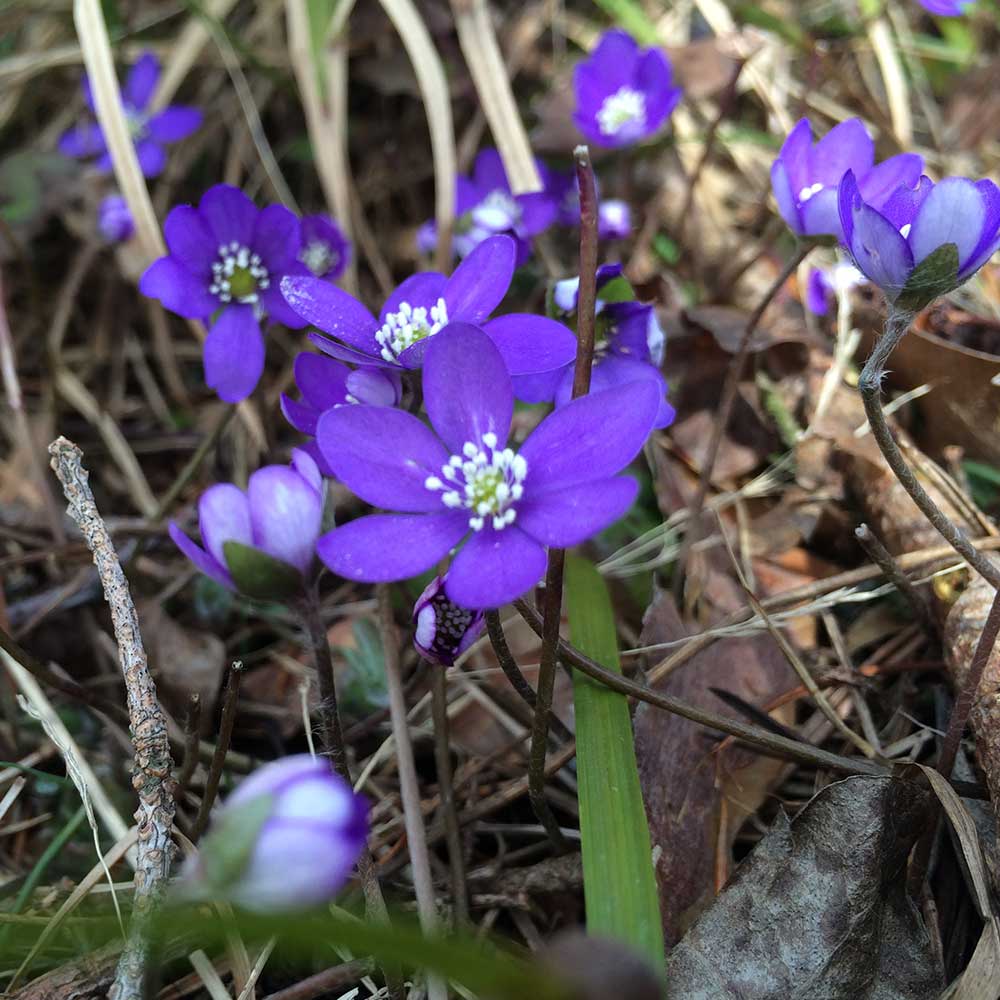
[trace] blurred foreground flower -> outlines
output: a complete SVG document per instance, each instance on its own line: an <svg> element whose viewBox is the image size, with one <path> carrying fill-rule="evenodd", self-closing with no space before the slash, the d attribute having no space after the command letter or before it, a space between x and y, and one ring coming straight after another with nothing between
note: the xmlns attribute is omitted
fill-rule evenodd
<svg viewBox="0 0 1000 1000"><path fill-rule="evenodd" d="M866 282L865 276L852 265L846 262L840 262L828 269L812 268L807 279L807 284L803 302L806 308L815 315L824 316L829 312L829 300L841 292L845 292Z"/></svg>
<svg viewBox="0 0 1000 1000"><path fill-rule="evenodd" d="M333 771L326 760L298 754L265 765L244 780L216 813L207 835L199 842L199 854L187 864L180 883L181 891L203 898L224 899L246 909L259 912L286 911L314 907L329 902L345 884L367 838L367 802Z"/></svg>
<svg viewBox="0 0 1000 1000"><path fill-rule="evenodd" d="M300 222L301 245L298 258L314 276L334 281L345 271L350 255L350 243L333 220L321 214L303 216Z"/></svg>
<svg viewBox="0 0 1000 1000"><path fill-rule="evenodd" d="M874 143L860 119L851 119L837 125L813 146L811 123L804 118L792 129L771 169L772 186L780 214L793 232L800 236L842 236L836 189L847 170L853 171L865 200L878 209L901 184L911 185L917 182L923 168L923 158L916 154L901 153L875 166Z"/></svg>
<svg viewBox="0 0 1000 1000"><path fill-rule="evenodd" d="M430 342L450 324L477 324L493 340L513 374L552 371L575 355L576 340L565 327L547 318L526 314L509 314L493 320L487 319L507 293L514 270L514 242L508 236L493 236L479 245L449 277L436 272L420 272L406 279L388 298L378 319L348 293L316 278L290 277L281 283L287 304L303 319L336 339L313 335L312 340L324 353L344 361L398 371L420 369Z"/></svg>
<svg viewBox="0 0 1000 1000"><path fill-rule="evenodd" d="M301 352L294 362L294 377L302 396L301 401L295 401L283 392L281 396L281 409L288 422L303 434L315 437L318 419L328 410L340 405L365 404L393 407L399 403L402 393L401 379L397 373L387 369L361 367L353 370L346 365L329 357L308 352ZM314 441L304 446L324 475L333 476Z"/></svg>
<svg viewBox="0 0 1000 1000"><path fill-rule="evenodd" d="M98 227L102 237L109 243L125 242L134 234L134 223L124 198L118 194L113 194L105 197L98 206Z"/></svg>
<svg viewBox="0 0 1000 1000"><path fill-rule="evenodd" d="M484 149L477 156L471 177L458 175L453 242L454 254L465 258L482 242L492 236L505 233L515 239L517 249L516 262L519 267L531 254L531 239L551 226L556 219L557 209L548 191L516 196L512 194L500 154L494 149ZM432 220L422 226L417 235L418 248L425 253L433 252L437 245L437 227ZM545 178L545 165L535 161L540 173Z"/></svg>
<svg viewBox="0 0 1000 1000"><path fill-rule="evenodd" d="M205 549L196 544L172 521L169 526L170 537L199 570L226 587L253 598L281 600L302 593L311 576L315 558L315 545L321 529L324 495L322 478L315 462L305 450L294 449L290 466L269 465L251 474L246 493L233 484L216 484L202 494L198 506L200 535Z"/></svg>
<svg viewBox="0 0 1000 1000"><path fill-rule="evenodd" d="M922 7L932 14L949 17L959 17L966 13L973 4L975 0L918 0Z"/></svg>
<svg viewBox="0 0 1000 1000"><path fill-rule="evenodd" d="M580 206L578 182L575 170L563 171L551 168L546 168L546 191L554 202L557 210L556 221L559 225L578 227L580 223ZM623 239L631 234L631 209L627 202L613 199L603 200L598 199L598 232L601 239ZM601 189L597 185L598 197Z"/></svg>
<svg viewBox="0 0 1000 1000"><path fill-rule="evenodd" d="M364 516L322 536L317 547L320 557L336 574L365 583L405 579L427 570L465 539L445 578L444 592L452 602L469 609L497 608L522 594L540 580L546 565L545 547L567 547L581 543L625 514L636 496L637 481L617 474L638 454L656 419L660 401L658 388L647 381L577 399L544 418L516 453L506 445L513 415L514 391L503 357L490 339L477 328L455 324L429 342L423 374L424 399L433 432L411 413L380 407L341 407L325 413L319 423L316 441L338 478L367 503L401 513Z"/></svg>
<svg viewBox="0 0 1000 1000"><path fill-rule="evenodd" d="M642 50L627 32L616 29L605 33L587 59L578 64L574 72L575 107L574 121L587 140L604 147L622 147L641 141L659 130L682 97L681 88L674 86L671 64L665 54L657 48Z"/></svg>
<svg viewBox="0 0 1000 1000"><path fill-rule="evenodd" d="M445 593L446 577L437 576L431 581L418 598L413 611L415 627L414 644L419 653L432 664L445 667L453 665L457 658L473 644L482 632L485 625L485 613L458 606Z"/></svg>
<svg viewBox="0 0 1000 1000"><path fill-rule="evenodd" d="M172 105L154 113L148 111L160 74L160 65L154 54L147 52L138 59L129 72L122 94L124 110L143 174L148 177L158 177L167 162L164 145L185 139L201 126L203 119L202 112L195 107ZM76 158L98 157L95 166L106 173L111 170L112 162L102 130L96 121L83 120L60 137L58 148L64 155ZM96 114L90 82L85 79L83 85L84 95L91 112Z"/></svg>
<svg viewBox="0 0 1000 1000"><path fill-rule="evenodd" d="M917 311L970 278L1000 247L1000 190L992 181L950 177L935 184L925 176L914 186L900 186L878 210L865 200L852 170L846 173L839 187L839 205L845 244L859 270L883 291L891 305L905 311Z"/></svg>
<svg viewBox="0 0 1000 1000"><path fill-rule="evenodd" d="M300 221L282 205L271 205L261 210L239 189L219 184L206 191L196 209L188 205L176 206L166 218L164 234L170 253L151 264L140 280L140 291L181 316L207 321L215 316L203 349L205 381L225 402L237 402L252 394L264 369L265 347L260 324L267 317L297 329L306 324L286 303L279 288L283 276L308 273L298 258L300 250Z"/></svg>

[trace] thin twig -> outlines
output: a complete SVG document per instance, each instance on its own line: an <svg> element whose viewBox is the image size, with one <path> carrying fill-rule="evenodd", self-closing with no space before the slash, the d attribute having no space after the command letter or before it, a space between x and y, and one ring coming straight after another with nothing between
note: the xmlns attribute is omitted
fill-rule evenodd
<svg viewBox="0 0 1000 1000"><path fill-rule="evenodd" d="M185 743L181 769L177 778L177 784L176 797L178 801L182 798L192 777L199 760L200 727L201 713L201 701L199 692L193 692L190 696L187 716L185 722Z"/></svg>
<svg viewBox="0 0 1000 1000"><path fill-rule="evenodd" d="M683 570L692 546L698 538L700 517L711 483L712 475L723 436L728 426L738 390L740 377L749 355L754 333L767 309L790 277L813 248L813 243L803 243L784 267L748 319L737 350L730 363L721 393L711 436L702 465L697 490L689 508L688 528L677 562L676 580L679 588L683 579Z"/></svg>
<svg viewBox="0 0 1000 1000"><path fill-rule="evenodd" d="M236 718L240 685L243 667L242 661L236 660L231 664L222 698L223 702L218 740L209 768L202 799L197 816L193 825L191 839L196 842L207 828L212 807L217 795Z"/></svg>
<svg viewBox="0 0 1000 1000"><path fill-rule="evenodd" d="M136 611L113 544L98 511L82 463L81 450L63 437L49 445L52 466L62 485L70 513L92 551L110 611L125 680L131 733L136 755L133 782L140 801L135 816L139 828L133 918L129 940L119 962L109 997L113 1000L138 1000L143 996L149 945L144 931L169 876L174 847L170 837L175 811L171 775L173 766L165 717L159 704L142 641Z"/></svg>
<svg viewBox="0 0 1000 1000"><path fill-rule="evenodd" d="M351 962L327 969L267 996L262 1000L312 1000L316 997L337 991L358 982L373 970L374 962L369 959L358 959Z"/></svg>
<svg viewBox="0 0 1000 1000"><path fill-rule="evenodd" d="M488 636L498 662L514 690L531 710L535 710L537 703L535 691L528 682L516 661L506 641L499 613L493 609L485 613ZM564 742L572 740L573 735L559 718L550 710L549 717L549 728Z"/></svg>
<svg viewBox="0 0 1000 1000"><path fill-rule="evenodd" d="M435 757L440 801L440 812L443 817L446 834L451 875L455 923L460 927L468 922L469 908L461 831L458 823L454 792L449 729L446 677L445 669L427 663L431 678L431 697L434 732Z"/></svg>
<svg viewBox="0 0 1000 1000"><path fill-rule="evenodd" d="M411 867L420 925L424 934L430 936L438 932L439 925L421 804L420 791L408 725L406 704L400 672L398 641L395 633L390 590L386 584L376 585L379 629L385 665L392 729L397 755L397 765ZM427 980L429 1000L447 1000L448 989L445 982L438 975L428 973Z"/></svg>
<svg viewBox="0 0 1000 1000"><path fill-rule="evenodd" d="M918 619L929 625L936 630L936 625L927 602L910 579L906 576L893 556L865 522L855 528L855 536L867 555L882 571L886 577L911 606Z"/></svg>

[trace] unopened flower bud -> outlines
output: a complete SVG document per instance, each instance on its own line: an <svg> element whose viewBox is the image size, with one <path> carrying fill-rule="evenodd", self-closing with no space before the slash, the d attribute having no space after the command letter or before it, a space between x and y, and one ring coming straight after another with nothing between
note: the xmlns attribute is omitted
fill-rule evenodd
<svg viewBox="0 0 1000 1000"><path fill-rule="evenodd" d="M485 612L460 607L449 599L445 592L445 577L436 577L417 599L413 615L416 628L414 643L418 651L430 662L440 666L451 666L455 661L481 634L485 621Z"/></svg>

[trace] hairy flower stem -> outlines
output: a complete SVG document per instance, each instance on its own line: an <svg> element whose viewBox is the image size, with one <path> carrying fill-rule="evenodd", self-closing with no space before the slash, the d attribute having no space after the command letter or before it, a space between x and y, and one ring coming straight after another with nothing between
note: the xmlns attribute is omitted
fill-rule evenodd
<svg viewBox="0 0 1000 1000"><path fill-rule="evenodd" d="M701 470L697 491L688 508L688 526L676 566L675 587L679 594L684 578L684 569L692 547L699 537L699 524L702 511L710 488L712 475L720 446L731 417L739 386L739 379L748 358L753 337L765 312L786 283L813 248L814 243L808 242L800 245L797 251L786 264L748 319L736 352L730 363L720 397L717 413Z"/></svg>
<svg viewBox="0 0 1000 1000"><path fill-rule="evenodd" d="M944 538L965 560L974 571L978 573L998 591L975 652L972 664L953 707L938 767L945 777L949 777L985 668L995 643L1000 626L1000 566L975 548L968 536L941 511L910 469L890 430L881 406L881 386L887 359L910 325L913 314L890 308L885 327L861 373L858 384L873 437L891 470L920 510Z"/></svg>
<svg viewBox="0 0 1000 1000"><path fill-rule="evenodd" d="M354 783L350 771L339 713L333 665L326 629L322 620L319 595L315 587L311 587L297 609L312 648L320 698L321 738L323 750L334 770L353 788ZM389 918L371 850L366 843L361 852L357 864L368 919L374 923L389 924ZM391 997L396 1000L403 996L403 989L397 971L383 966L383 974Z"/></svg>
<svg viewBox="0 0 1000 1000"><path fill-rule="evenodd" d="M562 603L564 550L553 549L549 552L546 576L541 651L529 759L529 797L534 811L557 851L564 852L568 847L544 795L546 752L551 708L557 662ZM578 146L574 151L581 218L579 280L577 313L577 332L578 342L572 393L574 399L589 392L595 341L596 277L598 258L598 212L595 180L587 146Z"/></svg>
<svg viewBox="0 0 1000 1000"><path fill-rule="evenodd" d="M397 766L411 868L421 931L428 936L436 935L439 927L426 835L421 807L420 791L409 730L406 704L400 671L398 642L394 624L390 590L387 584L379 584L375 587L378 609L378 624L385 665L393 738L396 746ZM428 1000L447 1000L448 992L446 982L437 974L427 974Z"/></svg>

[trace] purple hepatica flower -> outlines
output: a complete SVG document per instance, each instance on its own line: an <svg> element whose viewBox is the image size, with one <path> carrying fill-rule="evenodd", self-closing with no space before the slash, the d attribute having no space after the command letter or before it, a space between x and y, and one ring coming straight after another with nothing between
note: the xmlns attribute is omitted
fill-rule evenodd
<svg viewBox="0 0 1000 1000"><path fill-rule="evenodd" d="M603 35L594 51L574 71L575 106L574 121L586 138L597 145L607 147L623 147L640 141L657 132L680 100L683 91L674 85L671 65L664 52L655 48L642 50L626 31L612 29Z"/></svg>
<svg viewBox="0 0 1000 1000"><path fill-rule="evenodd" d="M194 107L173 105L151 114L148 109L160 75L159 61L148 51L140 57L129 72L122 94L124 109L143 174L152 178L161 174L166 162L165 144L173 143L188 137L201 126L203 118L201 111ZM57 146L64 155L76 158L99 157L95 165L104 172L111 171L112 161L100 126L95 121L83 121L63 134ZM96 113L89 81L84 82L84 94L90 110Z"/></svg>
<svg viewBox="0 0 1000 1000"><path fill-rule="evenodd" d="M804 306L815 315L824 316L829 312L829 300L840 292L845 292L866 282L865 276L852 265L846 262L840 262L828 269L812 268L808 277L804 299Z"/></svg>
<svg viewBox="0 0 1000 1000"><path fill-rule="evenodd" d="M324 214L303 216L300 223L301 245L298 258L314 276L335 281L344 271L348 262L350 253L350 244L338 226Z"/></svg>
<svg viewBox="0 0 1000 1000"><path fill-rule="evenodd" d="M925 176L914 186L901 186L878 210L864 199L854 174L849 170L839 185L839 205L845 243L858 269L883 291L890 303L902 310L915 311L969 279L1000 247L1000 190L992 181L950 177L935 184Z"/></svg>
<svg viewBox="0 0 1000 1000"><path fill-rule="evenodd" d="M183 872L181 887L193 896L225 900L254 912L283 912L312 908L328 903L347 881L365 843L368 834L367 803L342 778L332 772L327 761L304 754L287 757L262 766L240 784L214 816L211 828Z"/></svg>
<svg viewBox="0 0 1000 1000"><path fill-rule="evenodd" d="M303 434L315 437L318 419L328 410L341 405L362 404L393 407L399 403L402 393L401 378L391 370L367 367L354 369L327 356L304 352L298 355L294 364L295 381L302 395L301 401L297 402L283 393L281 397L282 411L289 423ZM333 476L315 442L311 441L303 448L312 456L323 475Z"/></svg>
<svg viewBox="0 0 1000 1000"><path fill-rule="evenodd" d="M124 198L118 194L113 194L103 198L98 207L98 228L103 238L110 243L123 242L131 238L134 232L134 223Z"/></svg>
<svg viewBox="0 0 1000 1000"><path fill-rule="evenodd" d="M189 539L173 521L169 526L170 537L196 567L223 586L255 598L278 599L300 592L310 579L314 565L315 545L321 528L324 494L322 478L315 462L304 450L294 449L290 466L269 465L251 474L246 492L231 484L218 484L205 491L198 504L200 533L205 549Z"/></svg>
<svg viewBox="0 0 1000 1000"><path fill-rule="evenodd" d="M837 188L846 171L852 170L858 180L863 198L878 209L901 184L915 184L923 168L923 158L916 154L897 154L875 167L874 143L860 119L851 119L839 124L813 146L811 122L804 118L798 122L786 139L771 169L772 186L782 218L798 236L842 236L837 197Z"/></svg>
<svg viewBox="0 0 1000 1000"><path fill-rule="evenodd" d="M170 253L154 262L140 278L140 291L179 315L205 321L218 311L205 343L203 355L206 382L225 402L237 402L252 394L264 369L265 349L259 321L268 317L290 327L301 328L306 323L286 304L279 287L283 276L307 272L297 258L300 248L299 221L283 206L271 205L259 211L242 191L227 185L215 185L203 195L197 209L187 205L175 207L165 220L164 233Z"/></svg>
<svg viewBox="0 0 1000 1000"><path fill-rule="evenodd" d="M531 239L551 226L556 221L557 207L548 191L513 196L501 158L496 149L484 149L477 156L471 177L458 176L453 243L454 252L461 258L467 257L480 243L494 235L507 234L516 239L518 267L527 260L531 252ZM436 224L432 221L421 227L417 237L418 247L424 253L432 252L437 244ZM542 178L547 177L547 168L536 159L536 165Z"/></svg>
<svg viewBox="0 0 1000 1000"><path fill-rule="evenodd" d="M546 191L555 203L557 211L556 222L561 225L575 227L580 225L580 206L578 182L575 171L562 171L548 168L546 172ZM598 200L598 234L601 239L622 239L631 234L631 210L626 202L619 200L602 200Z"/></svg>
<svg viewBox="0 0 1000 1000"><path fill-rule="evenodd" d="M473 644L482 632L485 624L485 612L467 609L456 604L448 597L445 590L447 577L437 576L425 589L416 602L413 613L415 627L414 644L418 652L432 664L445 667L453 665L459 656Z"/></svg>
<svg viewBox="0 0 1000 1000"><path fill-rule="evenodd" d="M305 320L341 342L314 335L313 340L325 353L344 361L396 370L412 370L421 367L426 349L438 333L452 323L480 325L502 353L512 375L547 372L562 366L575 355L576 342L571 332L555 321L527 314L510 314L486 321L506 293L514 271L514 242L507 236L493 236L479 245L449 277L436 272L420 272L405 280L388 298L378 319L349 294L318 278L285 278L281 288L290 307Z"/></svg>
<svg viewBox="0 0 1000 1000"><path fill-rule="evenodd" d="M367 503L400 513L367 515L321 537L316 550L327 566L343 577L364 582L398 581L423 572L467 538L448 570L444 593L455 603L470 610L497 607L516 598L538 582L546 567L545 547L576 546L623 515L636 497L636 480L618 474L639 452L654 422L660 397L650 382L584 397L547 416L516 453L507 445L514 405L513 385L500 352L480 329L455 324L429 343L423 375L425 405L434 432L408 412L378 407L340 407L322 416L316 440L337 477Z"/></svg>
<svg viewBox="0 0 1000 1000"><path fill-rule="evenodd" d="M974 0L919 0L922 7L932 14L948 17L958 17L964 15L973 4Z"/></svg>

